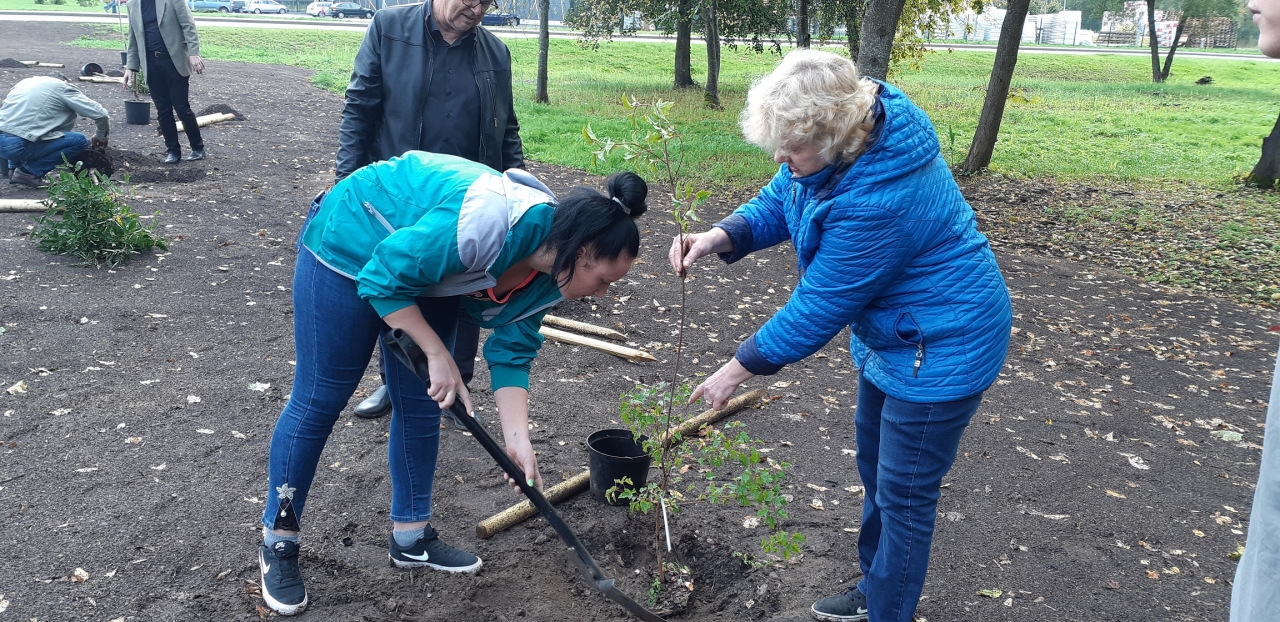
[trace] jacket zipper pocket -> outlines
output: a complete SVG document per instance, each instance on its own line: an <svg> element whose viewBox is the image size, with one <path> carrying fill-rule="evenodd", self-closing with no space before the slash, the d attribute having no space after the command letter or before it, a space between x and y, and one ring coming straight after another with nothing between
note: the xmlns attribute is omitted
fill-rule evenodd
<svg viewBox="0 0 1280 622"><path fill-rule="evenodd" d="M376 209L371 203L366 201L363 205L367 212L373 216L387 229L388 233L394 233L396 230Z"/></svg>
<svg viewBox="0 0 1280 622"><path fill-rule="evenodd" d="M917 351L913 367L913 378L918 378L918 373L922 365L925 348L923 337L918 344Z"/></svg>

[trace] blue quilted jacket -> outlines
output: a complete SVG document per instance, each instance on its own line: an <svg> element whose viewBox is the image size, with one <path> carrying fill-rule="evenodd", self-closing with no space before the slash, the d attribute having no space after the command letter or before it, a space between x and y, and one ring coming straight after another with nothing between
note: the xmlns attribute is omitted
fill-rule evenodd
<svg viewBox="0 0 1280 622"><path fill-rule="evenodd" d="M850 348L853 362L872 383L895 398L917 403L950 401L975 396L993 383L1004 363L1012 320L1010 298L988 241L978 230L975 214L962 196L940 152L936 132L925 113L896 88L882 84L877 126L868 149L852 163L836 163L808 177L794 178L785 164L760 194L717 225L731 235L735 250L721 257L731 263L752 251L791 240L797 254L800 281L785 306L738 348L737 359L751 372L763 376L815 353L847 325L852 333Z"/></svg>

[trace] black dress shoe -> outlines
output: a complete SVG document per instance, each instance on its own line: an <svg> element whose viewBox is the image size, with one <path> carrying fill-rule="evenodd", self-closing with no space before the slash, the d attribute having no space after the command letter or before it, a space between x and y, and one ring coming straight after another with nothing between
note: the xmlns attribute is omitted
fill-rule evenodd
<svg viewBox="0 0 1280 622"><path fill-rule="evenodd" d="M384 385L378 388L367 398L358 404L353 410L354 414L358 417L368 419L372 419L381 417L391 412L391 405L387 387Z"/></svg>
<svg viewBox="0 0 1280 622"><path fill-rule="evenodd" d="M181 158L180 154L171 152L167 154L163 162L165 164L175 164L180 162Z"/></svg>
<svg viewBox="0 0 1280 622"><path fill-rule="evenodd" d="M192 161L203 160L205 157L205 152L203 148L199 149L193 149L191 153L185 158L188 161Z"/></svg>

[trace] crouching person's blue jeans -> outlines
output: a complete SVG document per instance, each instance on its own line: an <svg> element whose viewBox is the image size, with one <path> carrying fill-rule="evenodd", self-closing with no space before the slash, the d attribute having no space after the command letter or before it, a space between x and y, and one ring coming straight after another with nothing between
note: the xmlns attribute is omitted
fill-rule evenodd
<svg viewBox="0 0 1280 622"><path fill-rule="evenodd" d="M0 159L8 160L11 170L21 166L26 172L38 177L42 177L62 163L64 156L68 161L75 162L75 158L87 149L89 142L85 135L77 132L68 132L58 138L32 142L6 132L0 132Z"/></svg>
<svg viewBox="0 0 1280 622"><path fill-rule="evenodd" d="M858 470L865 489L862 523L858 541L860 564L864 577L857 586L867 598L870 622L912 622L926 575L942 478L952 467L962 434L981 401L981 394L957 401L937 403L909 403L889 396L860 376L855 420Z"/></svg>
<svg viewBox="0 0 1280 622"><path fill-rule="evenodd" d="M290 399L278 419L271 440L269 464L269 489L262 523L269 528L298 532L300 520L324 445L339 416L363 376L376 342L389 329L370 305L358 296L356 282L325 267L304 247L299 252L293 285L296 370ZM440 414L439 405L427 395L426 385L396 359L387 362L387 384L392 405L388 449L392 489L391 520L401 522L425 521L431 518L431 497L438 452ZM458 298L421 298L417 305L446 346L452 347L458 307Z"/></svg>

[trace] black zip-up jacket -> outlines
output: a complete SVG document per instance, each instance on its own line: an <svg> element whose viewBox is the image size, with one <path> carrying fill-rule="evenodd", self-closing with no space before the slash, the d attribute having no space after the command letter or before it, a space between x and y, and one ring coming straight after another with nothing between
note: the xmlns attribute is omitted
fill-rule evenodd
<svg viewBox="0 0 1280 622"><path fill-rule="evenodd" d="M434 42L427 32L426 17L432 3L425 3L390 7L376 12L357 54L343 109L336 166L336 178L340 180L364 165L401 155L411 150L431 150L429 146L420 144L423 123L429 121L428 111L424 110L427 84L432 82ZM457 76L457 80L475 80L481 103L481 127L479 137L479 162L499 171L525 166L513 101L510 50L495 36L478 25L474 33L473 76Z"/></svg>

